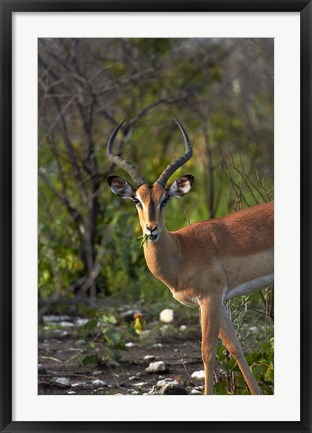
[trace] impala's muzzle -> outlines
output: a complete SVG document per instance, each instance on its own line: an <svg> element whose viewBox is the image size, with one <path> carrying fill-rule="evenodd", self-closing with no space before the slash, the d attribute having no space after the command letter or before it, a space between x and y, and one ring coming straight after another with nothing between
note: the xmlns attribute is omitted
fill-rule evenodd
<svg viewBox="0 0 312 433"><path fill-rule="evenodd" d="M158 225L152 228L147 225L146 226L146 234L148 235L148 239L153 242L156 242L158 240L159 236Z"/></svg>

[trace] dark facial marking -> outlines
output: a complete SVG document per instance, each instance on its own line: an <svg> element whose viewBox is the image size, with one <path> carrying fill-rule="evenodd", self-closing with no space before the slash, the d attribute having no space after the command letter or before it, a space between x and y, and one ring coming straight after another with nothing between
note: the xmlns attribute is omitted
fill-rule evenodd
<svg viewBox="0 0 312 433"><path fill-rule="evenodd" d="M151 198L149 205L149 210L148 208L149 213L149 217L150 221L154 221L156 217L156 213L154 200L152 199Z"/></svg>

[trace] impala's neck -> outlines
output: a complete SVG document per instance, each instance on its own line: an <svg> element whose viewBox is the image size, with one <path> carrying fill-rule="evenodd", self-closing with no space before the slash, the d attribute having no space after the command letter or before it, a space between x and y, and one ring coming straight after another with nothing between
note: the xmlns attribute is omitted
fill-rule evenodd
<svg viewBox="0 0 312 433"><path fill-rule="evenodd" d="M147 265L152 274L170 287L176 287L178 273L177 268L179 261L177 259L179 256L179 246L177 237L167 231L167 230L164 224L157 243L149 241L144 244L144 253Z"/></svg>

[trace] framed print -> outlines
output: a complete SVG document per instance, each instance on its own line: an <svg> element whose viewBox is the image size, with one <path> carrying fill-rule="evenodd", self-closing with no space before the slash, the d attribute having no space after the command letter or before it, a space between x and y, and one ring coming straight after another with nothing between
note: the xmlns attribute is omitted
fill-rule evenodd
<svg viewBox="0 0 312 433"><path fill-rule="evenodd" d="M16 2L1 0L1 122L1 432L43 431L311 431L310 336L310 233L311 1L285 1L123 2Z"/></svg>

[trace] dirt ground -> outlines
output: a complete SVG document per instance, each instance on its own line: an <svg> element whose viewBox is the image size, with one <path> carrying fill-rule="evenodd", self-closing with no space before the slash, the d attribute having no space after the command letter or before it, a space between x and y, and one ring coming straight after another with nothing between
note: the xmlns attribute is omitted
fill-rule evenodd
<svg viewBox="0 0 312 433"><path fill-rule="evenodd" d="M38 355L38 395L59 395L122 394L126 395L167 393L172 394L201 394L203 382L192 379L190 374L203 368L200 349L200 343L201 337L199 323L182 327L178 324L172 325L167 329L166 325L160 326L158 334L154 329L153 338L134 338L126 344L126 350L118 350L118 359L112 362L101 358L103 346L87 338L78 338L77 333L77 318L60 317L64 320L46 321L39 332ZM163 360L162 371L152 373L145 371L150 363ZM165 379L165 383L174 383L168 391L156 384Z"/></svg>

